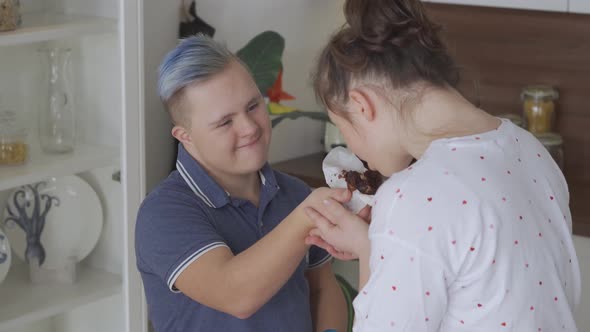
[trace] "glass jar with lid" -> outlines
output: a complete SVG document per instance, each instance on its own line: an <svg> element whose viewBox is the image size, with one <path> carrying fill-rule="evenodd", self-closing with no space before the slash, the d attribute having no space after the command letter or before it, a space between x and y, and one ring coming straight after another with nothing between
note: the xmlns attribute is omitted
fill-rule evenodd
<svg viewBox="0 0 590 332"><path fill-rule="evenodd" d="M523 114L524 128L534 134L539 134L553 131L555 120L555 102L559 96L558 92L552 87L544 85L532 85L524 88L521 94L521 99L523 103Z"/></svg>
<svg viewBox="0 0 590 332"><path fill-rule="evenodd" d="M555 161L562 171L564 170L564 159L563 142L563 138L559 134L552 132L549 132L536 135L537 139L543 144Z"/></svg>

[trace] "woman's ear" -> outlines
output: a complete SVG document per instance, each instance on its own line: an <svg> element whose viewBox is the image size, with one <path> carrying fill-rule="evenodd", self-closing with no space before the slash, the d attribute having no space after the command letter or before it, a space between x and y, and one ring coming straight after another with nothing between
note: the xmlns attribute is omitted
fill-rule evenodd
<svg viewBox="0 0 590 332"><path fill-rule="evenodd" d="M173 137L174 137L180 142L184 144L191 144L192 140L190 135L188 131L183 127L178 125L176 125L172 128L171 133Z"/></svg>
<svg viewBox="0 0 590 332"><path fill-rule="evenodd" d="M375 104L373 98L375 96L368 91L364 89L355 88L349 91L349 111L351 111L362 117L366 120L370 122L374 120L376 111L374 106Z"/></svg>

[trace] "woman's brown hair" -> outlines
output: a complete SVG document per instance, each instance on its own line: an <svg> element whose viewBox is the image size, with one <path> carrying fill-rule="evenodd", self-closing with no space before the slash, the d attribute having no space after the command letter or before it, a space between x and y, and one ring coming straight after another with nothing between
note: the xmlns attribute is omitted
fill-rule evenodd
<svg viewBox="0 0 590 332"><path fill-rule="evenodd" d="M456 86L459 80L458 72L453 60L447 53L446 49L439 36L440 27L429 20L420 0L346 0L343 11L347 22L329 41L319 58L314 79L314 89L319 100L332 111L346 103L351 82L369 78L373 80L386 82L393 90L406 88L417 82L426 82L436 86Z"/></svg>

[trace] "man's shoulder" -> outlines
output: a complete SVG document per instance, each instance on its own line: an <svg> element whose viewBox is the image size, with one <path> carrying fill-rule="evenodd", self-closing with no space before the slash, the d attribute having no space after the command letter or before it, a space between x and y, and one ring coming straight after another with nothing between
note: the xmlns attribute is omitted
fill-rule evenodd
<svg viewBox="0 0 590 332"><path fill-rule="evenodd" d="M165 213L182 209L201 209L202 205L200 201L183 179L177 171L173 171L168 177L157 185L146 197L143 201L139 209L138 215L138 219L144 218L150 215Z"/></svg>

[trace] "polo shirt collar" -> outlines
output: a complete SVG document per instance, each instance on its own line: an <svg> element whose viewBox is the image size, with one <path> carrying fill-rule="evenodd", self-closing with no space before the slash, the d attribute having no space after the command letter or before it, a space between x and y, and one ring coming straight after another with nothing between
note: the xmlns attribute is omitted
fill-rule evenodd
<svg viewBox="0 0 590 332"><path fill-rule="evenodd" d="M186 150L180 142L178 148L178 154L176 164L176 168L186 183L197 197L201 199L207 206L214 208L220 208L231 202L229 195L207 172ZM259 175L262 183L261 192L261 198L264 191L271 195L271 197L275 195L279 188L277 184L275 176L270 166L266 163L259 171Z"/></svg>

